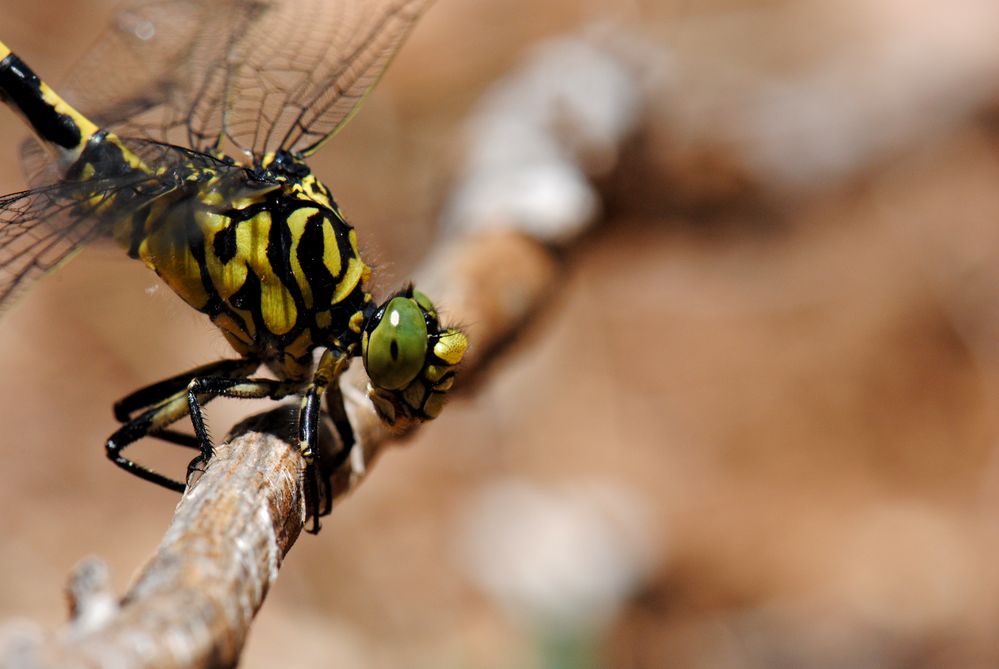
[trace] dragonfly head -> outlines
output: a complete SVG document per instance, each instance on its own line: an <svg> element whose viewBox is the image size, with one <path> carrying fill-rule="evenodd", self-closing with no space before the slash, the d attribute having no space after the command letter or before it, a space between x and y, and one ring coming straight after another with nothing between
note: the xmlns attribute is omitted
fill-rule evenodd
<svg viewBox="0 0 999 669"><path fill-rule="evenodd" d="M456 368L468 347L467 336L457 328L441 328L435 307L427 296L410 286L387 299L366 321L362 334L362 359L370 380L369 395L381 418L392 427L402 428L411 423L433 419L442 411L447 393L453 382Z"/></svg>

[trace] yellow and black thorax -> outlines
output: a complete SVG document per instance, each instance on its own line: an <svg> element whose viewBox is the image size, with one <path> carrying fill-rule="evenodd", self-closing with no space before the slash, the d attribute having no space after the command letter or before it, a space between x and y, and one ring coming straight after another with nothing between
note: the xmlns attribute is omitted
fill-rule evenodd
<svg viewBox="0 0 999 669"><path fill-rule="evenodd" d="M370 300L363 286L371 272L360 258L355 230L345 221L328 189L294 155L271 154L251 168L217 172L208 167L193 164L179 167L177 192L167 193L115 224L115 238L153 270L188 304L209 316L239 353L258 357L282 376L299 376L311 368L311 350L350 334L349 324Z"/></svg>

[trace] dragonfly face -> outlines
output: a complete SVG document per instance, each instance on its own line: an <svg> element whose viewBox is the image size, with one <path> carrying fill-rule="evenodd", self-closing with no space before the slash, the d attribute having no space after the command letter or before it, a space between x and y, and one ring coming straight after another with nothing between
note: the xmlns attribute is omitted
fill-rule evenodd
<svg viewBox="0 0 999 669"><path fill-rule="evenodd" d="M468 342L459 330L442 326L432 301L410 285L377 305L365 286L372 272L361 258L356 235L326 187L304 161L347 121L381 74L426 4L425 0L219 0L212 2L139 0L125 9L71 81L78 100L93 109L91 118L67 103L0 42L0 98L26 119L40 141L23 152L34 189L0 198L0 309L26 285L90 240L109 236L157 273L185 302L210 318L241 357L200 367L131 394L115 405L115 416L125 424L107 442L108 457L133 474L179 491L185 485L123 457L124 448L148 435L200 450L188 472L203 465L213 453L200 407L217 396L282 398L300 394L299 446L310 468L312 506L318 516L319 477L315 457L321 401L328 390L330 413L347 455L354 438L336 382L353 357L361 356L370 379L369 396L382 419L396 428L438 416ZM190 413L196 436L173 431L169 425ZM263 363L275 372L277 380L249 376ZM223 146L252 159L244 165L224 154Z"/></svg>
<svg viewBox="0 0 999 669"><path fill-rule="evenodd" d="M436 309L427 296L411 287L386 302L367 318L362 337L362 353L364 365L373 386L369 395L383 420L394 425L400 420L426 420L437 417L443 408L446 392L452 387L455 367L461 360L467 347L467 339L458 329L441 329Z"/></svg>

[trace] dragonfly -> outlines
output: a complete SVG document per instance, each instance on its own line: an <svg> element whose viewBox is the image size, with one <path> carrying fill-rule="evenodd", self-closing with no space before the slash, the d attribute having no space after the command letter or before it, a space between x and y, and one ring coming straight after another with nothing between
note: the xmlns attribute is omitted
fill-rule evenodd
<svg viewBox="0 0 999 669"><path fill-rule="evenodd" d="M148 481L182 493L194 472L202 470L214 454L202 407L215 398L299 398L297 440L306 464L306 488L313 520L311 532L320 531L319 516L330 512L329 479L320 475L319 426L323 405L343 445L332 466L344 462L356 441L337 382L354 358L360 357L369 380L367 394L381 419L395 430L439 416L469 342L460 328L444 326L431 299L409 284L379 302L367 288L373 270L361 258L356 231L345 219L329 188L313 174L306 161L346 124L375 85L429 3L424 0L144 0L125 6L69 77L62 97L0 41L0 99L30 126L34 136L20 151L30 188L0 197L0 310L7 308L34 280L56 268L87 243L108 238L153 271L182 299L216 325L237 354L138 389L113 405L120 426L106 442L106 454L119 468ZM125 457L125 449L147 436L197 450L184 480L172 478ZM171 427L189 415L194 435ZM320 511L320 484L326 487L325 507ZM261 368L269 369L274 378L258 375Z"/></svg>

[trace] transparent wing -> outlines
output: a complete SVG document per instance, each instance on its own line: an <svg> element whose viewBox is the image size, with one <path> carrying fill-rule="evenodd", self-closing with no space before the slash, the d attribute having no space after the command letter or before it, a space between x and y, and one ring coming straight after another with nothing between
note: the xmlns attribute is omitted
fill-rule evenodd
<svg viewBox="0 0 999 669"><path fill-rule="evenodd" d="M236 144L266 151L280 148L311 153L346 122L381 76L426 5L425 0L291 0L273 6L264 20L255 23L243 41L231 72L226 128L230 137Z"/></svg>
<svg viewBox="0 0 999 669"><path fill-rule="evenodd" d="M239 149L259 155L279 149L311 153L346 122L379 78L430 0L147 0L127 6L71 75L64 96L99 123L124 134L201 149L220 147L226 139Z"/></svg>
<svg viewBox="0 0 999 669"><path fill-rule="evenodd" d="M242 183L250 178L244 169L189 150L142 140L126 140L127 147L145 162L158 168L155 175L133 170L123 172L118 165L103 165L93 161L95 177L80 181L67 180L0 197L0 312L6 310L19 294L36 279L57 267L88 242L110 236L116 223L132 216L157 199L167 197L178 203L197 195L199 184L193 176L210 170L211 174Z"/></svg>
<svg viewBox="0 0 999 669"><path fill-rule="evenodd" d="M39 187L59 181L62 176L62 171L57 163L36 138L30 137L22 142L20 152L22 171L29 187Z"/></svg>
<svg viewBox="0 0 999 669"><path fill-rule="evenodd" d="M200 95L217 100L224 85L228 55L253 22L267 11L266 4L244 0L141 0L126 4L59 89L65 98L100 126L112 128L121 135L144 138L164 143L202 148L215 144L222 131L222 108L211 111L201 105L202 118L193 116Z"/></svg>
<svg viewBox="0 0 999 669"><path fill-rule="evenodd" d="M73 205L64 195L60 187L54 186L0 196L0 311L6 310L18 295L40 276L56 267L86 242L99 235L99 222L92 218L75 217L71 213Z"/></svg>

